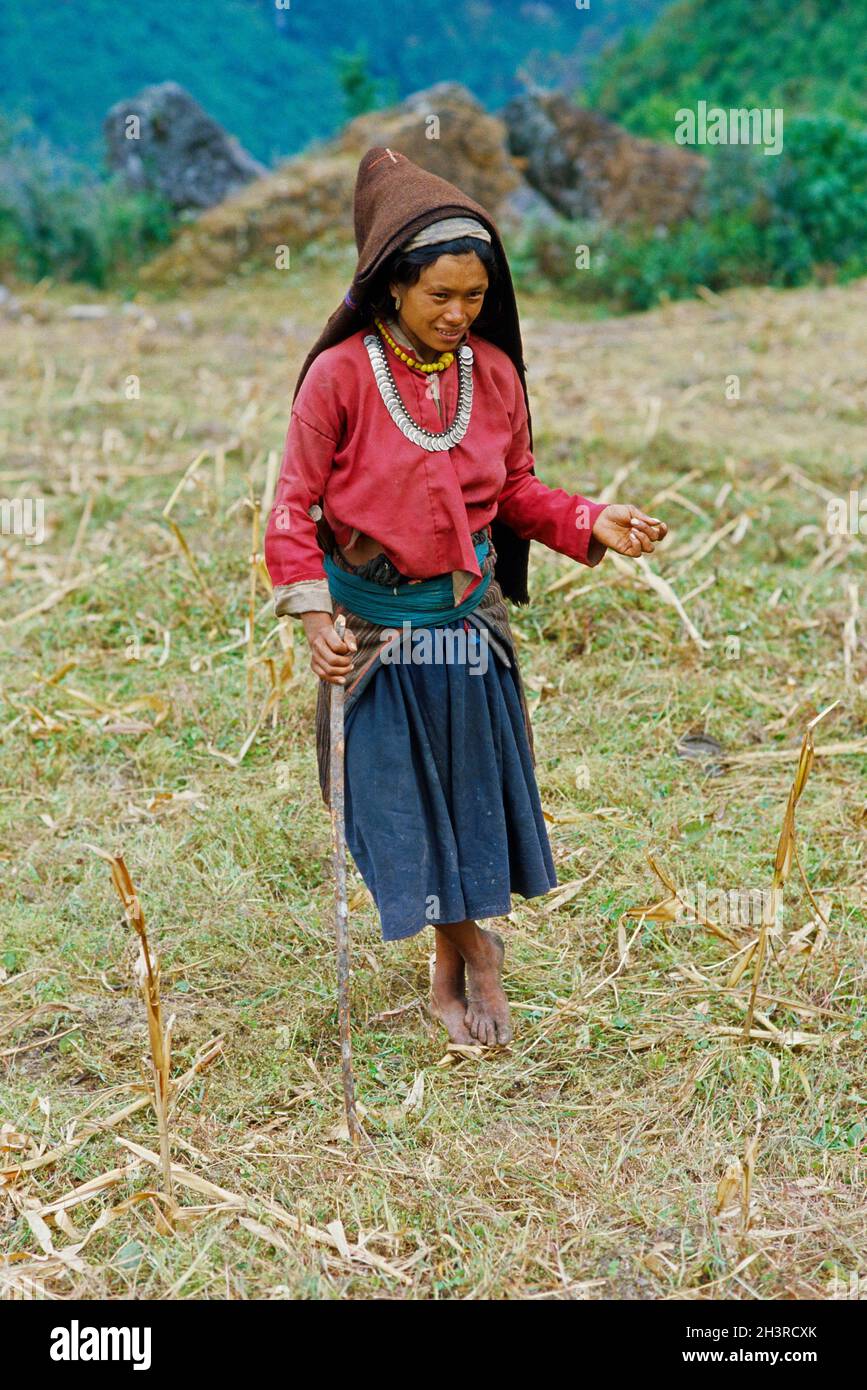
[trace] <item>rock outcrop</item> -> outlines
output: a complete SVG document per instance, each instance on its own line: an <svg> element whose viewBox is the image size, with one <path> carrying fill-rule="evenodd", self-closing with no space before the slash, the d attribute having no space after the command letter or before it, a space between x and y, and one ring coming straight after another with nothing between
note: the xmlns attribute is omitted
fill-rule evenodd
<svg viewBox="0 0 867 1390"><path fill-rule="evenodd" d="M441 83L412 95L394 107L364 114L349 122L335 138L317 143L182 226L171 246L139 272L142 285L220 284L230 274L274 264L284 246L291 256L326 238L340 244L351 243L353 193L359 158L372 144L394 147L423 167L455 183L486 207L507 235L531 219L556 222L558 215L623 222L646 215L653 223L670 223L690 214L700 188L706 161L694 155L634 138L605 119L574 107L560 95L534 96L511 103L499 117L486 111L467 89L456 83Z"/></svg>
<svg viewBox="0 0 867 1390"><path fill-rule="evenodd" d="M518 160L527 182L563 216L623 224L640 220L655 226L670 226L696 212L708 161L681 148L637 138L598 113L575 106L561 93L535 90L512 100L501 113L507 127L509 152Z"/></svg>
<svg viewBox="0 0 867 1390"><path fill-rule="evenodd" d="M178 83L168 82L143 89L135 98L117 103L109 111L103 124L109 167L121 173L131 188L157 190L178 210L200 210L213 207L244 185L267 174L267 169L255 160Z"/></svg>
<svg viewBox="0 0 867 1390"><path fill-rule="evenodd" d="M231 275L260 267L274 266L286 246L290 258L305 251L311 244L329 239L345 242L352 240L352 195L358 160L350 156L323 155L293 160L181 227L172 244L158 257L141 268L138 279L143 286L172 287L221 284Z"/></svg>
<svg viewBox="0 0 867 1390"><path fill-rule="evenodd" d="M142 284L164 285L221 283L227 275L244 267L274 265L278 247L287 246L291 256L326 236L340 242L352 242L352 202L358 163L363 153L374 144L393 146L422 166L456 184L488 208L505 226L531 213L551 214L544 199L523 180L507 150L505 126L459 84L443 83L412 95L395 107L364 114L349 122L333 140L320 142L181 228L172 246L141 270Z"/></svg>
<svg viewBox="0 0 867 1390"><path fill-rule="evenodd" d="M467 88L457 83L443 82L413 94L395 107L363 114L349 123L332 143L331 148L358 158L374 144L396 148L417 164L451 182L489 209L495 220L508 220L513 202L534 198L508 153L504 123L488 112ZM545 200L535 194L535 201L541 207Z"/></svg>

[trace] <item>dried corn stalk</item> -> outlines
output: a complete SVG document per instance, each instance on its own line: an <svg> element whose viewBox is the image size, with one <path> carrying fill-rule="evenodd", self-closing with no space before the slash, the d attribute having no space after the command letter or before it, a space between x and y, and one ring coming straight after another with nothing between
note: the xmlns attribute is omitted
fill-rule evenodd
<svg viewBox="0 0 867 1390"><path fill-rule="evenodd" d="M789 796L777 848L769 900L763 897L763 917L755 950L752 987L743 1030L743 1038L750 1038L752 1031L756 999L766 956L768 936L778 917L782 901L783 888L788 878L793 858L797 858L795 838L795 809L805 787L812 765L815 751L814 747L813 730L840 702L836 701L812 719L804 732L798 765ZM813 900L803 870L799 870L812 900Z"/></svg>
<svg viewBox="0 0 867 1390"><path fill-rule="evenodd" d="M159 963L149 944L141 905L122 855L111 855L91 844L90 849L110 864L112 881L123 905L127 921L137 934L139 941L139 954L132 971L145 1003L150 1046L154 1105L157 1119L166 1196L174 1205L168 1126L168 1112L171 1089L170 1069L171 1037L174 1015L164 1025L159 992L160 976Z"/></svg>
<svg viewBox="0 0 867 1390"><path fill-rule="evenodd" d="M629 919L643 919L667 923L678 922L684 913L693 911L684 901L672 879L656 862L649 852L646 857L652 870L668 890L668 895L655 903L625 910L622 916ZM726 941L737 950L738 944L734 937L718 924L695 913L692 918L698 925L704 926L712 934Z"/></svg>

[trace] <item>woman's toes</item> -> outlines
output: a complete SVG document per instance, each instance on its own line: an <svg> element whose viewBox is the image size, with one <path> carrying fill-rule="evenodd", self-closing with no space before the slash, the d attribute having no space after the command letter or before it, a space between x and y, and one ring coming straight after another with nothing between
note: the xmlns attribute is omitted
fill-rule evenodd
<svg viewBox="0 0 867 1390"><path fill-rule="evenodd" d="M508 1013L504 1019L496 1014L474 1009L470 1006L465 1013L465 1023L474 1039L483 1046L492 1047L506 1044L512 1040L513 1032Z"/></svg>

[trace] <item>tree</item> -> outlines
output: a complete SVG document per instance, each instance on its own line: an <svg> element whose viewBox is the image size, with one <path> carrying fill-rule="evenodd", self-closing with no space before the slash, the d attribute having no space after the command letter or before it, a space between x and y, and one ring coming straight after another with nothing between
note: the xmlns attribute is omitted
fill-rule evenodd
<svg viewBox="0 0 867 1390"><path fill-rule="evenodd" d="M337 59L338 82L344 94L347 115L350 119L377 106L376 85L369 72L366 47L361 45L354 54L338 52Z"/></svg>

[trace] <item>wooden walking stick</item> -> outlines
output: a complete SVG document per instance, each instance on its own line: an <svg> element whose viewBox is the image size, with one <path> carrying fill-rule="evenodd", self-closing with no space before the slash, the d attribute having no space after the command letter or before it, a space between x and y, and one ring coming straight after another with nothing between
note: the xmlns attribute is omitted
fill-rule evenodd
<svg viewBox="0 0 867 1390"><path fill-rule="evenodd" d="M332 853L335 887L335 926L341 1066L346 1117L350 1139L357 1147L361 1140L361 1130L356 1112L355 1093L351 1054L349 933L346 876L346 854L344 804L344 686L331 682L330 699L330 805L332 828ZM346 618L341 613L333 625L340 639L344 637Z"/></svg>

